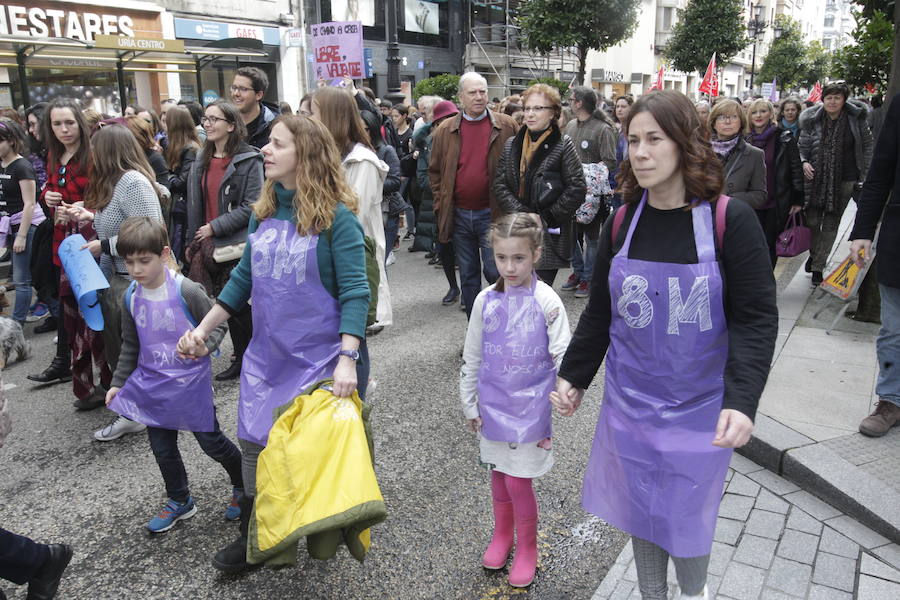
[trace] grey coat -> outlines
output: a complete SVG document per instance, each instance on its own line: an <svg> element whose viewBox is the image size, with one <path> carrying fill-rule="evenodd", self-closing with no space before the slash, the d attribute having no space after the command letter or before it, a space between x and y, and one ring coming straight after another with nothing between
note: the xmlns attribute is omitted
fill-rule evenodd
<svg viewBox="0 0 900 600"><path fill-rule="evenodd" d="M502 213L523 212L540 213L546 227L559 227L561 234L549 234L545 229L542 256L535 268L540 269L557 269L569 267L573 238L573 216L576 209L585 201L586 187L581 162L571 139L556 128L535 152L525 172L524 198L519 198L520 178L520 162L524 137L527 133L527 127L523 126L515 136L507 140L492 183L492 189ZM561 194L548 208L541 210L538 200L553 181L563 184Z"/></svg>
<svg viewBox="0 0 900 600"><path fill-rule="evenodd" d="M767 203L765 153L760 149L755 147L741 139L724 166L725 184L725 194L731 197L743 200L754 209L760 209Z"/></svg>
<svg viewBox="0 0 900 600"><path fill-rule="evenodd" d="M214 244L220 247L245 241L251 212L250 205L259 199L263 181L263 160L260 152L246 143L242 143L226 169L219 191L218 204L219 216L209 221L214 233ZM201 149L193 163L188 177L186 198L187 202L187 231L186 240L193 240L196 231L207 222L205 211L204 193L203 152Z"/></svg>
<svg viewBox="0 0 900 600"><path fill-rule="evenodd" d="M853 99L847 99L844 110L848 111L850 130L854 140L854 156L860 179L864 179L868 170L872 157L874 141L867 122L868 108L866 104ZM824 121L827 116L824 109L824 105L817 105L806 109L800 114L799 121L800 132L798 144L802 162L808 162L817 170L819 166L819 152ZM813 192L813 181L805 179L804 186L807 203Z"/></svg>

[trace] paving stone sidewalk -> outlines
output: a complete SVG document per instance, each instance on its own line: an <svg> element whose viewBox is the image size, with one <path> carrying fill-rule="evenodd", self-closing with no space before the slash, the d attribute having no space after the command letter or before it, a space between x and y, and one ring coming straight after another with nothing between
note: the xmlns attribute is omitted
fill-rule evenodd
<svg viewBox="0 0 900 600"><path fill-rule="evenodd" d="M883 600L900 598L900 547L862 524L783 478L740 455L735 454L728 473L724 496L721 504L709 570L708 586L711 598L742 600L808 599L813 600ZM591 600L625 600L640 599L630 541L620 554ZM670 560L669 571L670 599L675 593L675 573Z"/></svg>

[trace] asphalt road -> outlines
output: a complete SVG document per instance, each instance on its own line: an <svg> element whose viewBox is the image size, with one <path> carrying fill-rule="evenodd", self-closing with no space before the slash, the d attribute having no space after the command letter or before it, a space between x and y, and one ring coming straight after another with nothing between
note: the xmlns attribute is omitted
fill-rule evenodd
<svg viewBox="0 0 900 600"><path fill-rule="evenodd" d="M554 449L557 466L535 483L541 513L539 529L540 563L536 581L528 591L510 589L503 573L486 572L479 563L491 531L489 472L479 466L477 438L465 429L458 398L457 381L466 320L459 308L440 305L446 286L442 271L426 265L421 253L408 253L405 242L389 272L396 324L369 340L376 389L372 395L377 474L389 511L388 520L373 530L373 546L364 564L357 563L343 548L330 562L311 560L302 547L298 566L275 571L263 568L242 576L223 576L210 566L210 555L237 536L237 525L222 518L231 489L224 471L202 453L190 434L181 434L181 447L198 509L197 515L164 534L150 536L143 526L165 503L165 490L144 433L107 443L94 442L91 432L107 423L113 414L101 409L85 413L74 411L69 383L36 389L24 377L45 367L53 356L52 334L31 337L35 356L26 362L8 366L3 375L14 421L12 433L0 454L0 525L44 542L64 541L73 545L76 553L59 592L59 599L243 599L268 598L331 599L589 599L624 544L626 536L586 514L580 506L581 481L599 409L600 377L576 417L555 420ZM235 440L238 384L230 382L217 386L216 404L222 429ZM586 300L564 296L573 328ZM231 349L228 340L214 366L216 373L224 368ZM25 590L0 581L9 598L24 598Z"/></svg>

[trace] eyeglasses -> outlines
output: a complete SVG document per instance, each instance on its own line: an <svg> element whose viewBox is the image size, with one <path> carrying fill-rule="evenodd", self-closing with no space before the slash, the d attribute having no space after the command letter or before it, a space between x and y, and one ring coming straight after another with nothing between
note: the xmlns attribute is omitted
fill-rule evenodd
<svg viewBox="0 0 900 600"><path fill-rule="evenodd" d="M202 116L201 119L201 124L205 125L209 124L215 126L219 121L232 122L225 118L221 118L214 116Z"/></svg>
<svg viewBox="0 0 900 600"><path fill-rule="evenodd" d="M547 106L532 106L528 107L524 107L523 112L527 114L530 113L537 113L542 111L551 109L553 107Z"/></svg>
<svg viewBox="0 0 900 600"><path fill-rule="evenodd" d="M252 88L244 87L243 86L231 85L230 88L231 92L238 92L243 93L252 92L256 91Z"/></svg>
<svg viewBox="0 0 900 600"><path fill-rule="evenodd" d="M65 176L67 169L67 165L63 165L59 167L58 173L59 177L57 181L57 186L66 186L66 180Z"/></svg>
<svg viewBox="0 0 900 600"><path fill-rule="evenodd" d="M739 120L739 116L735 115L720 115L716 118L716 122L729 122Z"/></svg>

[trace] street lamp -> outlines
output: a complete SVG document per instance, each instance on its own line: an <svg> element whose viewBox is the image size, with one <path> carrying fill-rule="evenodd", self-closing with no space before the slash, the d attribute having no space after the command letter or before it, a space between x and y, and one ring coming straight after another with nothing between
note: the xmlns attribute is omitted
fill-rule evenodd
<svg viewBox="0 0 900 600"><path fill-rule="evenodd" d="M763 7L758 2L755 6L751 5L750 13L751 17L747 25L749 34L753 41L752 62L750 80L750 89L752 94L754 84L756 53L756 48L759 38L764 32L768 25L766 21L762 19L762 13Z"/></svg>
<svg viewBox="0 0 900 600"><path fill-rule="evenodd" d="M399 104L405 101L405 95L401 92L400 67L401 59L399 55L398 32L398 0L387 0L386 36L387 40L387 83L388 93L383 96L393 104Z"/></svg>

